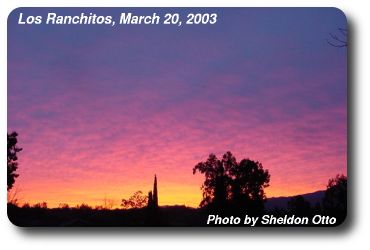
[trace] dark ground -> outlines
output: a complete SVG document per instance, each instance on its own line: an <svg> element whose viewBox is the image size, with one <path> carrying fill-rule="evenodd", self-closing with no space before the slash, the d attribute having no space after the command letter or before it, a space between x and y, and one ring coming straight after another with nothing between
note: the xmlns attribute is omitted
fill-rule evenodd
<svg viewBox="0 0 370 250"><path fill-rule="evenodd" d="M183 206L172 206L160 207L155 210L148 210L147 208L123 210L124 209L108 210L80 209L74 208L63 209L33 208L20 208L12 205L8 205L8 216L11 222L17 226L24 227L114 227L122 227L171 226L192 227L212 226L221 227L225 225L208 225L206 224L209 213L206 209L200 209L190 208ZM306 226L323 226L310 224L308 225L278 225L281 226ZM286 214L279 212L269 212L277 216L283 216ZM275 225L264 225L258 224L255 226L272 227ZM244 214L240 215L242 222L244 218ZM238 226L245 226L243 222ZM328 226L335 226L341 223L334 225L325 225ZM236 227L236 225L228 225Z"/></svg>

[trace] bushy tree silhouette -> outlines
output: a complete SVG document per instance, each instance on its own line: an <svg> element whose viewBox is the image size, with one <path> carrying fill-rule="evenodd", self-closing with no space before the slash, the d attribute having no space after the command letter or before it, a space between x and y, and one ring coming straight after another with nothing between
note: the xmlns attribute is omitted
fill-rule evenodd
<svg viewBox="0 0 370 250"><path fill-rule="evenodd" d="M210 154L206 162L199 162L193 169L193 175L198 171L205 175L205 180L201 188L203 192L203 199L200 204L201 208L207 206L222 211L227 204L228 209L239 210L243 210L247 209L250 214L263 212L265 196L264 189L269 186L270 176L268 170L264 170L261 163L247 159L243 159L238 163L236 159L231 152L226 152L223 156L222 160L219 160L214 154Z"/></svg>
<svg viewBox="0 0 370 250"><path fill-rule="evenodd" d="M346 216L347 210L347 177L343 175L337 175L336 177L329 180L323 201L323 207L325 214L336 217L339 222L344 220Z"/></svg>
<svg viewBox="0 0 370 250"><path fill-rule="evenodd" d="M265 195L264 188L267 188L269 186L270 176L268 171L263 169L263 167L261 163L248 159L244 159L238 164L229 170L232 179L231 181L233 200L235 206L240 208L247 207L249 213L258 213L263 211L264 207Z"/></svg>
<svg viewBox="0 0 370 250"><path fill-rule="evenodd" d="M18 161L17 153L21 151L23 149L18 147L17 146L17 138L18 134L15 132L11 132L13 133L7 134L7 191L9 191L13 186L15 182L15 179L19 176L16 172L17 168L18 168L18 164L17 159Z"/></svg>
<svg viewBox="0 0 370 250"><path fill-rule="evenodd" d="M142 208L146 206L148 202L148 196L144 196L142 192L143 191L137 191L128 199L122 199L122 203L121 205L124 209L137 208Z"/></svg>
<svg viewBox="0 0 370 250"><path fill-rule="evenodd" d="M196 165L193 169L193 175L198 171L205 175L205 181L201 187L203 194L203 199L200 204L201 207L209 206L211 204L217 207L222 207L226 204L227 196L228 178L226 174L226 170L223 165L221 161L217 159L217 158L214 154L210 154L206 162L201 162Z"/></svg>

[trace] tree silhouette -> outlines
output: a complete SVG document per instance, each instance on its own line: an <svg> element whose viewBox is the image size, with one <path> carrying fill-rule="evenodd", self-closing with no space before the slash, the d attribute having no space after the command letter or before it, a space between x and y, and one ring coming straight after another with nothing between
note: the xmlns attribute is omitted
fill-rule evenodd
<svg viewBox="0 0 370 250"><path fill-rule="evenodd" d="M9 189L7 193L7 198L8 204L12 204L17 206L18 204L18 198L19 198L18 196L20 192L19 186L17 186L13 187L10 191Z"/></svg>
<svg viewBox="0 0 370 250"><path fill-rule="evenodd" d="M264 189L269 186L270 177L268 170L264 170L261 163L247 159L243 159L238 163L236 159L231 152L226 152L223 156L222 160L219 160L214 154L210 154L206 162L199 162L193 169L193 175L198 171L205 175L205 180L201 188L203 192L203 199L200 204L201 207L210 206L222 210L227 205L233 205L227 207L234 209L243 209L248 208L248 212L253 213L263 212L265 196Z"/></svg>
<svg viewBox="0 0 370 250"><path fill-rule="evenodd" d="M158 194L157 183L157 179L156 175L155 175L153 187L153 205L154 207L158 207Z"/></svg>
<svg viewBox="0 0 370 250"><path fill-rule="evenodd" d="M330 33L330 39L327 39L327 43L334 47L340 47L338 48L344 47L348 47L348 30L343 28L339 28L338 27L339 35L334 34Z"/></svg>
<svg viewBox="0 0 370 250"><path fill-rule="evenodd" d="M122 203L121 205L124 209L137 208L142 208L146 206L148 202L148 196L144 196L142 192L143 191L137 191L128 199L122 199Z"/></svg>
<svg viewBox="0 0 370 250"><path fill-rule="evenodd" d="M205 175L205 181L201 187L203 194L203 199L200 204L201 208L212 204L218 207L223 207L224 204L226 204L227 196L228 178L226 174L226 171L221 161L217 159L217 158L214 154L210 154L206 162L201 162L196 165L193 169L193 175L198 171Z"/></svg>
<svg viewBox="0 0 370 250"><path fill-rule="evenodd" d="M158 193L157 180L157 176L155 175L154 177L153 190L148 192L147 201L147 207L151 209L157 209L158 207Z"/></svg>
<svg viewBox="0 0 370 250"><path fill-rule="evenodd" d="M153 196L152 191L149 191L148 194L148 207L153 207Z"/></svg>
<svg viewBox="0 0 370 250"><path fill-rule="evenodd" d="M299 216L309 216L311 212L311 206L309 202L305 200L303 196L302 195L298 195L291 198L288 202L288 211L292 214Z"/></svg>
<svg viewBox="0 0 370 250"><path fill-rule="evenodd" d="M264 207L264 202L266 198L264 188L267 188L269 186L270 176L268 170L264 170L262 164L257 161L253 161L249 159L244 159L238 164L229 170L232 179L231 184L233 192L232 191L234 205L237 207L248 207L248 213L258 213L263 211Z"/></svg>
<svg viewBox="0 0 370 250"><path fill-rule="evenodd" d="M114 208L112 207L114 207L116 203L114 199L111 199L107 198L106 194L103 200L102 209L109 210Z"/></svg>
<svg viewBox="0 0 370 250"><path fill-rule="evenodd" d="M343 221L346 215L347 211L347 177L343 175L337 175L336 177L329 180L323 201L323 208L325 213L332 216L336 217L338 221Z"/></svg>
<svg viewBox="0 0 370 250"><path fill-rule="evenodd" d="M17 138L18 134L15 132L10 133L12 134L7 133L7 191L9 191L13 186L15 182L15 179L19 176L16 172L17 168L18 168L18 164L17 159L18 161L17 153L21 151L23 149L18 147L17 146Z"/></svg>

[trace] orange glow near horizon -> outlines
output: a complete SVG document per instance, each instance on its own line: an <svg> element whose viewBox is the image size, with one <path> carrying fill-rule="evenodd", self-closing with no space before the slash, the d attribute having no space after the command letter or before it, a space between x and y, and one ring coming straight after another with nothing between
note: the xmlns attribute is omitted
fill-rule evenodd
<svg viewBox="0 0 370 250"><path fill-rule="evenodd" d="M129 176L116 174L110 175L99 174L95 177L84 173L75 173L81 175L81 178L67 181L51 179L42 181L38 180L34 181L28 181L22 178L22 173L17 180L17 184L15 188L19 190L18 194L19 204L27 203L31 205L41 202L47 202L49 208L53 208L57 207L61 204L67 204L72 207L82 204L87 204L93 207L104 205L104 200L113 201L113 208L120 208L122 198L128 198L135 192L139 190L145 194L153 188L154 170L149 172L140 174L135 180L131 177L136 175L134 173ZM159 168L157 172L159 195L159 206L172 205L184 205L190 207L198 207L202 197L202 192L200 188L205 177L198 173L192 176L192 166L187 173L176 175L176 167L171 171L170 166L167 168ZM268 168L268 164L264 164L264 168L269 170L271 176L270 187L265 189L267 197L289 196L307 193L325 189L329 178L333 178L337 174L330 170L326 172L321 172L319 179L316 173L301 175L293 172L288 175L279 175L279 171L272 168ZM298 178L297 184L292 185L292 179ZM315 179L315 182L312 181L307 183L306 179ZM275 164L275 160L270 158L271 164Z"/></svg>
<svg viewBox="0 0 370 250"><path fill-rule="evenodd" d="M104 205L104 200L113 201L113 208L121 208L120 204L123 198L128 198L136 191L141 190L145 194L152 189L151 185L142 186L142 188L129 187L125 187L122 191L115 187L97 187L91 188L78 186L79 191L73 191L68 188L60 187L61 190L66 189L62 192L54 191L45 193L45 190L49 184L45 183L45 187L35 185L32 193L18 188L20 192L17 196L19 199L19 206L27 203L31 205L42 202L46 202L49 208L55 208L62 204L67 204L72 207L83 204L87 204L92 207ZM159 206L174 205L183 205L189 207L198 207L202 197L200 186L178 185L169 186L167 185L162 185L159 178ZM312 192L325 189L327 183L319 184L318 185L305 187L306 186L291 186L289 190L283 189L273 189L269 187L265 189L266 195L268 197L290 196ZM58 194L57 196L53 194Z"/></svg>

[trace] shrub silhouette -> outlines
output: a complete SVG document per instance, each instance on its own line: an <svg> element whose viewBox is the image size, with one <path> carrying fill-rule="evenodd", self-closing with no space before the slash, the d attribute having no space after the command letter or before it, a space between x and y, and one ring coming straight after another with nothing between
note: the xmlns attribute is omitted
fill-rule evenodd
<svg viewBox="0 0 370 250"><path fill-rule="evenodd" d="M69 204L65 203L60 203L58 207L59 209L63 209L66 210L70 209Z"/></svg>
<svg viewBox="0 0 370 250"><path fill-rule="evenodd" d="M89 211L93 210L93 208L87 204L83 203L81 204L76 206L76 210L77 209L81 211Z"/></svg>
<svg viewBox="0 0 370 250"><path fill-rule="evenodd" d="M302 195L298 195L291 198L288 202L288 211L291 215L292 214L303 217L304 216L309 216L311 213L311 206L309 202L305 200L303 196Z"/></svg>
<svg viewBox="0 0 370 250"><path fill-rule="evenodd" d="M41 203L37 203L32 206L32 208L39 209L47 209L47 203L45 202L39 202Z"/></svg>

